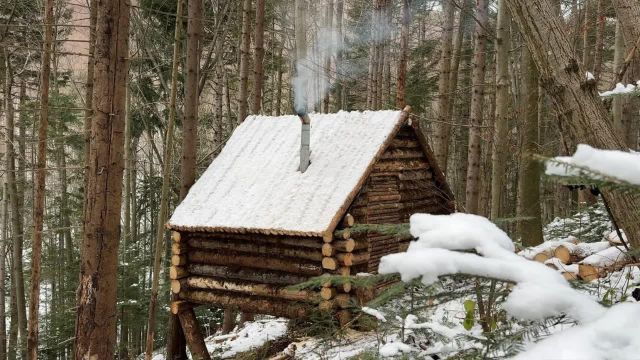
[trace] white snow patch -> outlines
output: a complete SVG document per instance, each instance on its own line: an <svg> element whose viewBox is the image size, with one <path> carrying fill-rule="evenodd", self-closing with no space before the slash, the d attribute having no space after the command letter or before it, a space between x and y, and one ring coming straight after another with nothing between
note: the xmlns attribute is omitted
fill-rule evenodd
<svg viewBox="0 0 640 360"><path fill-rule="evenodd" d="M598 267L607 267L612 265L620 261L628 259L625 249L621 247L610 247L606 249L591 255L582 260L581 263L586 265L590 265Z"/></svg>
<svg viewBox="0 0 640 360"><path fill-rule="evenodd" d="M280 318L272 318L260 321L247 322L243 328L231 335L212 336L206 339L207 348L210 353L220 353L220 358L229 358L234 356L239 353L244 352L260 347L268 341L282 337L287 332L287 320Z"/></svg>
<svg viewBox="0 0 640 360"><path fill-rule="evenodd" d="M616 230L608 232L605 236L605 240L612 244L620 244L620 246L623 242L628 243L628 240L626 235L624 231L620 230L621 236L622 234L622 240L618 234Z"/></svg>
<svg viewBox="0 0 640 360"><path fill-rule="evenodd" d="M380 346L379 354L384 357L390 357L397 356L401 354L406 354L414 351L414 349L410 346L401 342L392 342L385 344L381 348Z"/></svg>
<svg viewBox="0 0 640 360"><path fill-rule="evenodd" d="M378 310L372 308L366 307L362 307L361 310L365 313L374 317L378 320L382 322L386 322L386 319L383 313Z"/></svg>
<svg viewBox="0 0 640 360"><path fill-rule="evenodd" d="M586 73L586 80L589 81L591 80L595 80L595 76L590 72L588 70Z"/></svg>

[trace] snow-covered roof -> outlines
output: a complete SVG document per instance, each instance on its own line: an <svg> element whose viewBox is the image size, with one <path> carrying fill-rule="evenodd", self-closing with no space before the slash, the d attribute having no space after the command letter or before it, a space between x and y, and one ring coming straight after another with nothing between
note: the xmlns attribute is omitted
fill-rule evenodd
<svg viewBox="0 0 640 360"><path fill-rule="evenodd" d="M168 224L173 230L243 232L319 236L333 229L357 193L376 159L384 150L385 145L402 125L402 111L380 111L350 112L341 111L335 114L311 114L311 164L304 173L298 172L301 125L300 119L294 115L276 117L266 116L249 116L235 131L222 151L191 189L185 199L176 209Z"/></svg>

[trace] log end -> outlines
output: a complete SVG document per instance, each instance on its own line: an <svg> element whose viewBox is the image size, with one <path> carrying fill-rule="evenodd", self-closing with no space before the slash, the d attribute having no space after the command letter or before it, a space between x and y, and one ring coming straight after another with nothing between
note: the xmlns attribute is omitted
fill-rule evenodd
<svg viewBox="0 0 640 360"><path fill-rule="evenodd" d="M335 270L337 267L337 260L331 257L324 257L322 261L322 267L325 269L331 270Z"/></svg>
<svg viewBox="0 0 640 360"><path fill-rule="evenodd" d="M182 312L190 308L191 308L191 306L189 302L181 300L177 300L179 301L172 301L170 305L170 309L172 314L177 315Z"/></svg>

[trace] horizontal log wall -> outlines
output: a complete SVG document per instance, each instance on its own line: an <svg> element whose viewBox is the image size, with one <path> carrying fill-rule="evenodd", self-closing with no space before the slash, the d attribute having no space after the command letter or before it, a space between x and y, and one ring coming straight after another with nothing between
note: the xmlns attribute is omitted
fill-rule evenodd
<svg viewBox="0 0 640 360"><path fill-rule="evenodd" d="M374 166L373 170L359 194L350 207L349 211L354 217L355 223L382 224L407 223L411 215L415 213L447 214L453 212L454 206L452 199L438 182L426 155L413 129L405 125L399 132ZM354 271L376 273L381 257L388 254L406 250L409 239L400 240L394 236L368 233L366 240L368 244L369 260L366 266L354 265Z"/></svg>
<svg viewBox="0 0 640 360"><path fill-rule="evenodd" d="M318 238L274 235L238 234L194 232L183 232L173 236L171 277L172 281L171 288L181 299L189 302L235 308L246 312L291 317L303 316L320 301L319 291L289 291L288 286L303 282L323 273L323 238ZM349 245L355 244L338 243L339 247Z"/></svg>

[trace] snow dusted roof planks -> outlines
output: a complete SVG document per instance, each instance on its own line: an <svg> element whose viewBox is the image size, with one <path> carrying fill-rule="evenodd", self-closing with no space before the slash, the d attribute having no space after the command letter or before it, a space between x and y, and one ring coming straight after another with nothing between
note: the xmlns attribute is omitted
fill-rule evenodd
<svg viewBox="0 0 640 360"><path fill-rule="evenodd" d="M402 125L406 125L409 115L408 108L403 111L386 110L382 111L347 112L343 111L332 114L311 113L311 164L305 173L299 171L300 118L294 114L277 117L253 115L248 117L234 132L222 151L193 186L185 199L176 209L168 224L169 229L184 231L208 231L315 236L319 236L332 231L361 188L376 161Z"/></svg>

